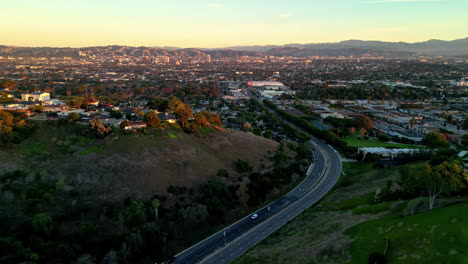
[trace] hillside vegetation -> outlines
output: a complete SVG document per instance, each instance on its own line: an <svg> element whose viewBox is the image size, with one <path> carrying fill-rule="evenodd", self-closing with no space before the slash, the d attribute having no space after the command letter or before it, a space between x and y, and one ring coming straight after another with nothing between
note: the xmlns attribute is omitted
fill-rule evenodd
<svg viewBox="0 0 468 264"><path fill-rule="evenodd" d="M88 127L84 125L70 124L59 126L48 124L42 126L29 138L20 144L8 149L0 150L0 173L17 169L39 171L62 178L70 185L102 189L106 189L107 193L121 197L131 195L165 194L168 187L172 185L178 186L193 187L215 176L219 169L226 169L234 174L233 163L239 159L249 161L253 166L255 170L266 170L272 165L268 158L272 156L276 149L278 144L273 141L247 133L231 131L220 131L205 129L203 134L199 136L184 133L175 127L160 131L153 135L126 134L112 135L105 140L83 137L79 131Z"/></svg>
<svg viewBox="0 0 468 264"><path fill-rule="evenodd" d="M421 264L440 263L468 263L468 253L465 248L468 242L468 203L465 203L453 205L445 208L441 208L420 214L401 218L396 215L392 215L358 225L352 228L347 232L353 239L350 248L353 257L351 263L365 263L368 257L368 252L375 252L382 251L386 245L386 239L389 240L388 250L389 254L388 258L390 263L399 264L404 264L417 263Z"/></svg>
<svg viewBox="0 0 468 264"><path fill-rule="evenodd" d="M22 263L160 263L219 229L250 213L270 200L286 192L302 179L311 161L311 152L307 145L289 141L280 143L248 133L231 131L215 126L184 130L178 126L168 125L130 131L115 129L104 137L90 125L76 123L64 120L33 124L27 135L18 143L11 141L0 152L0 263Z"/></svg>

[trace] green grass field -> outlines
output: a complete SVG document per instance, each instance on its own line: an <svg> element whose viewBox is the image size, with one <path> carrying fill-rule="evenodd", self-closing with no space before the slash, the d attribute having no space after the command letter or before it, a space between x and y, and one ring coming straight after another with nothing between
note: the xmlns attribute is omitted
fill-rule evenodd
<svg viewBox="0 0 468 264"><path fill-rule="evenodd" d="M376 167L371 163L355 162L342 164L345 175L341 176L338 185L317 206L310 208L233 262L237 264L274 264L293 263L322 264L348 264L367 263L368 254L385 251L385 238L390 239L388 254L390 264L403 264L448 263L459 264L468 263L467 254L465 249L468 244L468 203L453 205L411 216L399 217L409 201L395 201L375 203L374 194L377 187L385 186L388 180L400 176L400 167ZM402 166L416 168L421 167L425 163L413 163ZM445 204L454 203L452 199Z"/></svg>
<svg viewBox="0 0 468 264"><path fill-rule="evenodd" d="M396 143L392 143L380 141L376 139L371 139L367 140L363 138L359 137L348 137L344 139L348 144L349 146L354 147L375 147L396 148L400 148L419 149L423 149L427 147L420 145L402 144Z"/></svg>
<svg viewBox="0 0 468 264"><path fill-rule="evenodd" d="M463 203L443 208L437 209L423 213L402 218L398 214L388 216L360 224L350 229L346 233L353 238L350 249L352 256L351 264L366 263L369 254L373 252L378 252L383 253L385 246L385 239L389 239L389 249L387 253L389 264L411 264L415 263L422 264L436 263L459 264L468 263L468 203Z"/></svg>
<svg viewBox="0 0 468 264"><path fill-rule="evenodd" d="M78 157L81 156L87 155L92 153L96 153L102 151L105 147L105 145L100 145L98 146L93 146L88 149L85 150L77 154Z"/></svg>

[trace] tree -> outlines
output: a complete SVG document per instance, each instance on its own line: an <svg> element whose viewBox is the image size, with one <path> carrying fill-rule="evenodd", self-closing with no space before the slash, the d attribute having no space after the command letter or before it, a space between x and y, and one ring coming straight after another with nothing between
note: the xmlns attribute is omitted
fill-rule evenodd
<svg viewBox="0 0 468 264"><path fill-rule="evenodd" d="M96 136L103 138L110 134L112 130L112 127L110 126L105 127L101 120L97 119L91 119L89 123L92 130L95 132Z"/></svg>
<svg viewBox="0 0 468 264"><path fill-rule="evenodd" d="M85 254L85 255L80 256L77 260L72 263L75 264L94 264L95 262L94 263L94 258L90 255L89 254Z"/></svg>
<svg viewBox="0 0 468 264"><path fill-rule="evenodd" d="M85 102L85 98L79 96L75 96L68 100L67 103L70 107L81 108L84 102Z"/></svg>
<svg viewBox="0 0 468 264"><path fill-rule="evenodd" d="M72 113L68 115L67 119L72 122L74 122L78 121L81 117L78 113Z"/></svg>
<svg viewBox="0 0 468 264"><path fill-rule="evenodd" d="M193 113L191 107L188 105L183 103L176 97L172 97L170 102L169 103L169 108L173 111L175 115L177 120L182 128L186 130L189 129L189 125L188 120L193 117Z"/></svg>
<svg viewBox="0 0 468 264"><path fill-rule="evenodd" d="M0 87L7 89L11 89L10 90L15 88L19 83L15 81L9 80L5 80L0 82Z"/></svg>
<svg viewBox="0 0 468 264"><path fill-rule="evenodd" d="M204 222L208 216L208 210L206 205L198 204L192 206L188 206L179 210L179 214L183 221L186 226L195 226L199 224Z"/></svg>
<svg viewBox="0 0 468 264"><path fill-rule="evenodd" d="M31 111L41 113L43 111L43 107L40 105L35 105L30 108Z"/></svg>
<svg viewBox="0 0 468 264"><path fill-rule="evenodd" d="M43 234L48 235L52 232L53 228L52 218L47 214L45 213L39 213L34 216L31 223L35 231Z"/></svg>
<svg viewBox="0 0 468 264"><path fill-rule="evenodd" d="M173 96L169 102L168 104L168 108L174 112L176 111L177 107L181 104L183 104L181 100L178 98L174 96Z"/></svg>
<svg viewBox="0 0 468 264"><path fill-rule="evenodd" d="M123 115L121 111L113 110L109 110L109 113L112 118L120 119L124 116Z"/></svg>
<svg viewBox="0 0 468 264"><path fill-rule="evenodd" d="M243 126L243 130L247 132L251 130L252 126L249 124L251 123L245 122Z"/></svg>
<svg viewBox="0 0 468 264"><path fill-rule="evenodd" d="M5 136L9 134L13 131L14 121L14 116L9 113L4 111L0 111L0 146L3 146L4 138Z"/></svg>
<svg viewBox="0 0 468 264"><path fill-rule="evenodd" d="M234 164L235 169L238 173L242 173L251 172L253 170L253 166L251 165L249 161L242 160L238 159Z"/></svg>
<svg viewBox="0 0 468 264"><path fill-rule="evenodd" d="M365 115L361 115L357 120L357 122L359 125L361 127L369 131L373 129L373 124L372 119Z"/></svg>
<svg viewBox="0 0 468 264"><path fill-rule="evenodd" d="M415 124L416 124L416 119L414 118L413 117L410 121L410 129L413 129Z"/></svg>
<svg viewBox="0 0 468 264"><path fill-rule="evenodd" d="M145 123L149 126L147 127L155 127L159 125L161 121L158 115L153 111L149 111L149 112L145 114L144 119Z"/></svg>
<svg viewBox="0 0 468 264"><path fill-rule="evenodd" d="M453 117L450 113L447 117L447 121L450 123L452 123L453 119Z"/></svg>
<svg viewBox="0 0 468 264"><path fill-rule="evenodd" d="M466 186L468 179L468 175L464 169L456 162L450 162L445 161L439 165L433 166L426 164L423 170L417 168L410 170L405 170L401 176L402 185L405 190L409 192L413 192L419 189L423 190L428 196L429 202L429 209L433 208L436 199L439 195L444 193L447 194L453 193L458 191Z"/></svg>
<svg viewBox="0 0 468 264"><path fill-rule="evenodd" d="M468 146L468 134L464 134L461 139L462 146L463 145L466 149Z"/></svg>
<svg viewBox="0 0 468 264"><path fill-rule="evenodd" d="M268 129L263 132L263 136L266 138L270 138L269 139L273 138L273 135L272 130Z"/></svg>
<svg viewBox="0 0 468 264"><path fill-rule="evenodd" d="M104 257L101 262L101 264L118 264L118 256L116 251L112 249L104 256Z"/></svg>
<svg viewBox="0 0 468 264"><path fill-rule="evenodd" d="M145 113L143 112L145 111L139 110L135 113L137 113L137 115L140 119L144 117Z"/></svg>
<svg viewBox="0 0 468 264"><path fill-rule="evenodd" d="M124 222L125 222L127 226L134 228L138 227L142 225L146 222L146 216L145 209L143 201L142 201L138 199L133 201L132 202L129 207L125 209L122 213L122 218Z"/></svg>
<svg viewBox="0 0 468 264"><path fill-rule="evenodd" d="M121 129L126 129L124 128L128 126L132 123L128 120L124 120L126 121L121 122L119 126Z"/></svg>
<svg viewBox="0 0 468 264"><path fill-rule="evenodd" d="M423 140L423 143L429 147L434 148L443 147L447 147L449 146L449 142L443 134L438 132L431 132L427 134L426 135Z"/></svg>
<svg viewBox="0 0 468 264"><path fill-rule="evenodd" d="M203 127L209 127L210 125L208 120L206 116L202 113L196 113L195 115L194 113L195 122L198 126Z"/></svg>
<svg viewBox="0 0 468 264"><path fill-rule="evenodd" d="M152 204L152 205L154 209L155 215L155 219L158 219L158 208L159 208L161 203L160 203L159 199L153 199Z"/></svg>
<svg viewBox="0 0 468 264"><path fill-rule="evenodd" d="M169 106L169 102L167 100L159 99L155 99L153 100L152 100L147 103L147 107L152 108L150 109L155 109L161 112L165 112Z"/></svg>
<svg viewBox="0 0 468 264"><path fill-rule="evenodd" d="M201 202L207 206L209 213L214 215L223 216L233 202L233 198L231 194L227 185L219 179L214 179L216 180L211 180L204 184L200 189L201 198Z"/></svg>

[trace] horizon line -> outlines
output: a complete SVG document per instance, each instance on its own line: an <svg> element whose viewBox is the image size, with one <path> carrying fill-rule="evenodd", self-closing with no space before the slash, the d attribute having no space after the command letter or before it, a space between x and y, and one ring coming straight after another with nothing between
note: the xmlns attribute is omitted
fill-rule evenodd
<svg viewBox="0 0 468 264"><path fill-rule="evenodd" d="M182 49L206 49L210 50L219 49L226 49L240 47L254 47L277 46L299 45L320 44L334 44L349 41L355 41L376 42L399 43L404 43L413 44L425 42L433 40L444 41L448 42L458 40L468 39L468 36L463 38L457 38L448 40L438 39L433 38L422 41L411 42L401 41L393 41L373 40L353 39L349 39L333 42L319 42L297 43L275 44L264 44L242 45L242 44L230 46L220 47L187 47L165 46L136 45L114 44L100 45L78 46L28 46L12 45L0 44L0 46L12 47L25 48L80 48L103 47L115 46L130 47L143 47L150 48L173 49L179 50Z"/></svg>

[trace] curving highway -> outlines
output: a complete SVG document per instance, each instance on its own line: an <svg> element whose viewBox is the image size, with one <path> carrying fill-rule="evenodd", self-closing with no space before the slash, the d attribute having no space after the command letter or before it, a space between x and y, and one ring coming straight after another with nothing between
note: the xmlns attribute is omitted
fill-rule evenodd
<svg viewBox="0 0 468 264"><path fill-rule="evenodd" d="M314 138L309 142L313 145L314 162L309 169L303 182L286 195L256 212L257 218L251 219L251 214L193 246L176 255L175 260L170 263L185 264L199 263L210 264L221 264L230 262L258 243L272 233L287 223L306 209L320 200L336 183L342 170L341 157L334 149L320 140Z"/></svg>
<svg viewBox="0 0 468 264"><path fill-rule="evenodd" d="M340 155L333 149L326 144L316 139L312 139L311 142L314 147L314 152L315 162L308 172L306 179L292 191L278 200L272 203L256 212L258 216L256 219L251 219L250 215L244 218L195 245L182 252L177 255L174 263L186 264L197 263L211 263L215 264L228 263L262 240L318 201L334 186L338 179L341 172L341 162Z"/></svg>

